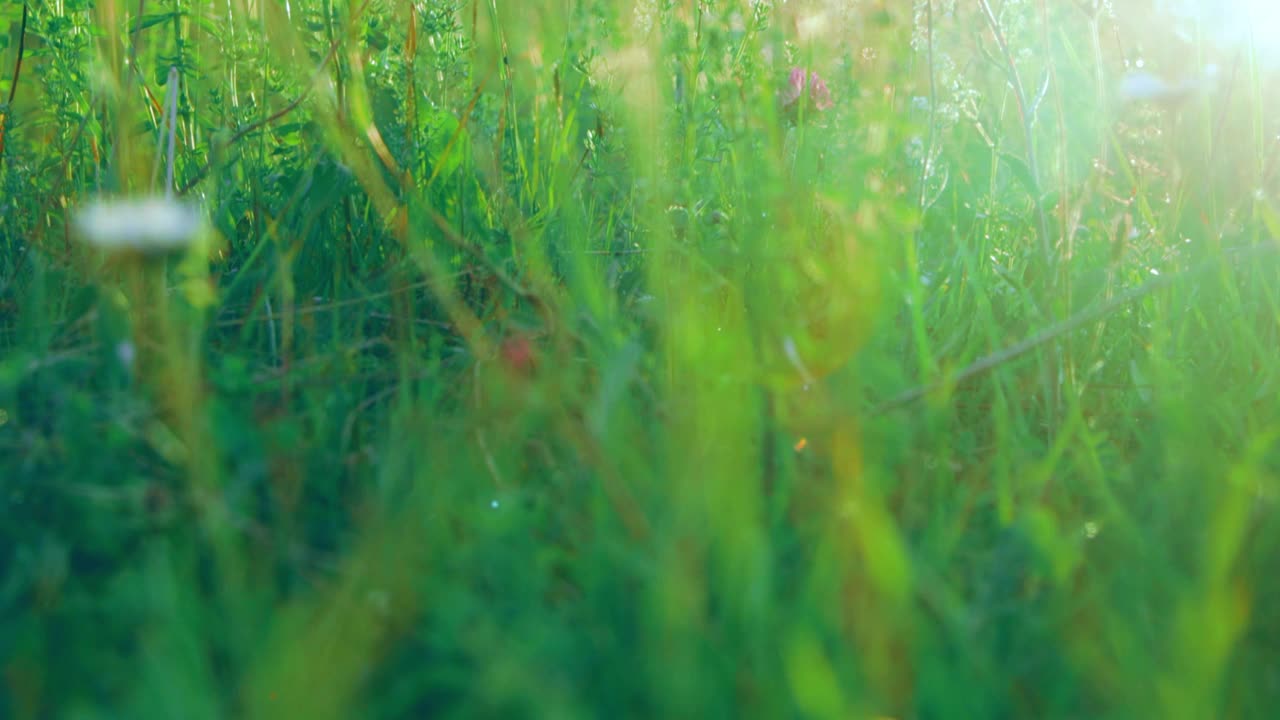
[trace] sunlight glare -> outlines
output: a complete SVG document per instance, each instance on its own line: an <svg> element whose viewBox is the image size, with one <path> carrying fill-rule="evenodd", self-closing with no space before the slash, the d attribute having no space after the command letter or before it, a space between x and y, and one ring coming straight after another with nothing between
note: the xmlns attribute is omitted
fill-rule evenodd
<svg viewBox="0 0 1280 720"><path fill-rule="evenodd" d="M1239 0L1234 22L1238 25L1242 40L1248 40L1254 44L1259 55L1274 61L1280 57L1280 45L1276 42L1280 29L1280 4L1273 0Z"/></svg>
<svg viewBox="0 0 1280 720"><path fill-rule="evenodd" d="M1170 14L1180 19L1201 24L1207 35L1223 46L1249 47L1253 46L1260 60L1272 65L1280 65L1280 3L1276 0L1165 0L1163 5Z"/></svg>

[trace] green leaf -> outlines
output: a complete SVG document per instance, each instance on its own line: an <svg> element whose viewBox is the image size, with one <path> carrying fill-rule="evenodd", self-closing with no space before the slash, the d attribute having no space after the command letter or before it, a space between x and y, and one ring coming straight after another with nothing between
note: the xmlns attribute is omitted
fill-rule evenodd
<svg viewBox="0 0 1280 720"><path fill-rule="evenodd" d="M145 15L134 19L129 28L129 32L133 33L165 22L172 19L176 13L172 12L164 12Z"/></svg>
<svg viewBox="0 0 1280 720"><path fill-rule="evenodd" d="M1264 198L1257 206L1259 212L1264 225L1271 239L1275 241L1280 241L1280 216L1273 205Z"/></svg>
<svg viewBox="0 0 1280 720"><path fill-rule="evenodd" d="M1037 197L1040 191L1038 183L1026 162L1022 159L1014 155L1007 152L1001 152L1000 156L1009 166L1015 176L1024 187L1033 197Z"/></svg>
<svg viewBox="0 0 1280 720"><path fill-rule="evenodd" d="M463 160L471 154L469 136L458 120L451 114L445 111L439 111L429 115L426 120L427 146L433 167L432 176L437 180L442 180L452 176L461 167Z"/></svg>

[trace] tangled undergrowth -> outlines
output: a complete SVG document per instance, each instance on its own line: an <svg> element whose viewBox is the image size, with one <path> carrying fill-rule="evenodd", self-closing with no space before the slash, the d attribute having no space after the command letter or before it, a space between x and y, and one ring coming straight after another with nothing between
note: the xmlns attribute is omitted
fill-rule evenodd
<svg viewBox="0 0 1280 720"><path fill-rule="evenodd" d="M4 2L0 15L0 291L0 716L18 718L792 717L1265 717L1278 699L1275 556L1280 445L1276 73L1255 46L1226 45L1188 19L1146 22L1161 2L983 1L429 0Z"/></svg>

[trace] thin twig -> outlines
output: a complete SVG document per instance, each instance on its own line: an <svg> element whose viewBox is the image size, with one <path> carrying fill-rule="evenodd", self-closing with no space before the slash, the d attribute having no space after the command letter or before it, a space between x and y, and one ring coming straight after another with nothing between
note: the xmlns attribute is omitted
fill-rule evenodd
<svg viewBox="0 0 1280 720"><path fill-rule="evenodd" d="M1022 124L1026 147L1026 160L1030 194L1035 212L1041 255L1039 266L1033 265L1033 272L1041 278L1047 278L1047 288L1040 298L1047 298L1058 281L1053 247L1049 234L1049 225L1040 190L1040 174L1033 127L1034 120L1025 89L1021 80L1015 60L988 0L978 0L1005 62L1009 83L1013 88ZM1054 362L1047 367L1043 380L1049 405L1048 415L1051 421L1056 416L1059 400L1060 386L1056 382L1058 364Z"/></svg>
<svg viewBox="0 0 1280 720"><path fill-rule="evenodd" d="M934 54L934 24L932 0L927 0L926 5L926 54L929 77L929 117L926 140L922 165L918 206L922 216L926 209L927 186L932 173L933 158L936 129L936 109L937 101L936 72ZM920 233L917 232L917 241Z"/></svg>
<svg viewBox="0 0 1280 720"><path fill-rule="evenodd" d="M868 412L872 416L879 416L911 404L946 386L955 387L972 380L1039 347L1079 328L1102 319L1129 303L1188 278L1215 268L1218 263L1207 261L1201 265L1177 274L1160 277L1142 284L1092 308L1084 310L1013 345L983 357L967 366L949 378L915 387L874 407ZM1244 247L1232 253L1244 258L1280 251L1280 243L1274 240Z"/></svg>
<svg viewBox="0 0 1280 720"><path fill-rule="evenodd" d="M305 100L309 97L322 74L333 59L342 39L337 39L332 42L327 53L313 74L312 80L298 97L273 114L249 124L237 131L221 148L225 149L235 144L251 133L277 121L294 111ZM212 168L214 158L210 158L178 191L178 195L185 195L207 175ZM366 1L353 16L353 23L368 6L370 0Z"/></svg>
<svg viewBox="0 0 1280 720"><path fill-rule="evenodd" d="M5 112L0 114L0 163L3 163L3 153L5 145L5 127L7 117L12 108L19 82L24 55L26 30L28 20L29 8L28 4L24 2L20 29L19 42L12 80L7 102L7 108Z"/></svg>
<svg viewBox="0 0 1280 720"><path fill-rule="evenodd" d="M166 103L168 141L167 152L167 163L165 192L166 196L172 198L174 189L175 146L177 127L177 114L179 98L178 89L179 75L177 66L172 66L169 72L168 81L169 85Z"/></svg>
<svg viewBox="0 0 1280 720"><path fill-rule="evenodd" d="M22 16L19 33L19 43L10 90L7 103L11 106L15 98L20 76L25 49L25 44L26 28L28 20L29 8L28 4L24 3Z"/></svg>
<svg viewBox="0 0 1280 720"><path fill-rule="evenodd" d="M151 188L154 193L162 160L167 155L168 161L166 174L165 195L171 198L173 194L174 162L174 141L176 133L177 78L178 72L176 66L169 70L165 104L160 108L158 149L156 154L151 181ZM143 88L150 95L144 83ZM168 142L166 151L166 139Z"/></svg>
<svg viewBox="0 0 1280 720"><path fill-rule="evenodd" d="M486 82L482 80L477 87L458 124L442 152L435 162L435 166L424 186L424 190L430 190L454 149L456 144L465 132L470 120L473 116L474 110L483 93Z"/></svg>
<svg viewBox="0 0 1280 720"><path fill-rule="evenodd" d="M269 346L272 358L277 366L280 364L279 357L279 353L276 332L275 321L269 295L265 295L264 300L265 308L267 316L267 321Z"/></svg>
<svg viewBox="0 0 1280 720"><path fill-rule="evenodd" d="M432 221L440 230L445 240L451 245L465 253L491 273L499 282L520 298L541 306L541 298L531 291L525 288L509 276L476 245L468 242L452 227L444 216L430 206L423 206Z"/></svg>
<svg viewBox="0 0 1280 720"><path fill-rule="evenodd" d="M334 310L339 308L370 303L375 300L389 298L399 294L429 287L432 282L424 280L392 290L378 292L351 299L315 304L295 309L295 315L305 315ZM243 317L218 320L214 323L215 327L223 328L228 327L239 327L247 322L248 318ZM223 308L224 312L230 308Z"/></svg>
<svg viewBox="0 0 1280 720"><path fill-rule="evenodd" d="M366 398L360 403L347 415L342 428L338 447L345 452L349 446L354 432L356 422L361 414L378 403L390 397L401 388L394 384L377 392Z"/></svg>
<svg viewBox="0 0 1280 720"><path fill-rule="evenodd" d="M1040 178L1032 124L1031 109L1014 59L996 17L987 0L979 0L979 4L1004 59L1009 81L1014 93L1022 122L1026 145L1027 165L1034 187L1028 189L1032 197L1037 217L1038 233L1046 270L1051 269L1053 264L1052 251L1047 218L1040 195L1038 185Z"/></svg>

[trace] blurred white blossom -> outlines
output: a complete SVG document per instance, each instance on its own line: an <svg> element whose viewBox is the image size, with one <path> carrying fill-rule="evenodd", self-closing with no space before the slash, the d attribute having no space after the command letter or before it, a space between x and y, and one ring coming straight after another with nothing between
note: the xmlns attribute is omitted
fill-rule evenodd
<svg viewBox="0 0 1280 720"><path fill-rule="evenodd" d="M1139 71L1127 74L1121 80L1119 84L1119 94L1124 100L1135 101L1167 100L1182 96L1186 93L1186 86L1181 83L1171 83L1153 74Z"/></svg>
<svg viewBox="0 0 1280 720"><path fill-rule="evenodd" d="M132 369L136 357L136 349L133 343L129 341L121 341L115 346L116 356L123 367L127 369Z"/></svg>
<svg viewBox="0 0 1280 720"><path fill-rule="evenodd" d="M76 227L85 241L106 251L131 251L152 254L160 254L183 249L193 244L200 235L203 228L203 218L197 206L162 196L152 196L134 199L98 199L80 208L75 217Z"/></svg>
<svg viewBox="0 0 1280 720"><path fill-rule="evenodd" d="M1120 80L1118 90L1120 99L1131 102L1169 102L1179 100L1194 93L1210 90L1218 77L1218 68L1214 65L1207 65L1198 76L1173 81L1167 80L1152 73L1140 70L1128 73Z"/></svg>

